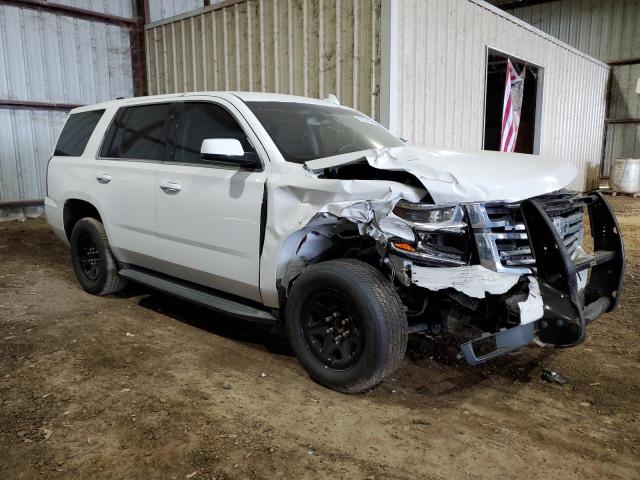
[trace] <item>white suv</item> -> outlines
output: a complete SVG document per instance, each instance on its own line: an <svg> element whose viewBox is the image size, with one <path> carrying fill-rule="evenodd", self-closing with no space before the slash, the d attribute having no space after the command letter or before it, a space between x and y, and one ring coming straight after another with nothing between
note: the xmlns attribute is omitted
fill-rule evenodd
<svg viewBox="0 0 640 480"><path fill-rule="evenodd" d="M239 318L285 324L295 355L313 379L340 392L361 392L379 383L401 364L410 332L438 336L450 332L469 337L461 346L461 355L473 365L522 347L535 339L558 346L576 345L584 338L586 324L618 304L623 268L623 246L615 217L598 191L584 196L562 189L574 179L574 167L536 156L490 152L460 152L412 148L364 114L333 102L276 94L204 92L118 100L72 110L47 168L46 218L59 237L70 244L71 257L78 280L87 292L102 295L118 291L129 279ZM584 210L589 210L594 246L589 256L581 249Z"/></svg>

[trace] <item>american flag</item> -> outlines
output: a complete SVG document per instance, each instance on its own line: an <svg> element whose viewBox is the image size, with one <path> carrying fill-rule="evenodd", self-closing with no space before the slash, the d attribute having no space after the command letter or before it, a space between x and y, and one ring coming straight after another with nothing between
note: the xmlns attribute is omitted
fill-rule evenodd
<svg viewBox="0 0 640 480"><path fill-rule="evenodd" d="M503 109L500 152L512 152L515 150L520 120L523 96L524 80L524 68L519 75L516 71L509 58L507 62Z"/></svg>

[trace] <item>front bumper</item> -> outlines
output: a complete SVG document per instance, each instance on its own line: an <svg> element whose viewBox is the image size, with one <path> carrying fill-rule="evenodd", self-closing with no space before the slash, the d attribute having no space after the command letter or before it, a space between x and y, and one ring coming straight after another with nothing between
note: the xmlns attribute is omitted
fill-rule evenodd
<svg viewBox="0 0 640 480"><path fill-rule="evenodd" d="M624 251L622 235L617 221L611 209L600 192L595 191L585 196L542 203L534 199L523 202L521 207L535 263L535 274L544 306L543 316L535 322L504 330L472 340L461 345L461 352L466 361L473 365L479 364L525 346L537 336L542 342L559 347L570 347L581 343L585 339L587 325L604 313L614 310L618 305L623 281L624 265ZM555 208L565 208L569 205L588 207L594 253L587 258L573 261L547 212ZM577 273L590 271L584 290L579 288ZM476 351L481 344L485 351L480 356Z"/></svg>

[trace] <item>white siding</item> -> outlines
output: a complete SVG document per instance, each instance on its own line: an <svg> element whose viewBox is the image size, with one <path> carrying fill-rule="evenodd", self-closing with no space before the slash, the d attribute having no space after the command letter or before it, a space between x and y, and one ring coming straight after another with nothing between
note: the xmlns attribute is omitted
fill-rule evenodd
<svg viewBox="0 0 640 480"><path fill-rule="evenodd" d="M0 201L33 200L44 198L46 162L52 153L54 145L67 117L67 113L62 111L11 109L0 109Z"/></svg>
<svg viewBox="0 0 640 480"><path fill-rule="evenodd" d="M540 147L540 153L573 163L580 170L574 187L581 189L596 187L602 149L605 108L605 91L608 72L607 66L540 32L482 1L468 0L403 0L394 3L397 10L397 35L395 71L397 88L390 101L394 108L397 134L416 144L437 147L480 149L483 145L485 75L487 46L503 51L544 68Z"/></svg>
<svg viewBox="0 0 640 480"><path fill-rule="evenodd" d="M106 14L128 18L134 18L134 13L133 0L56 0L52 3L64 5Z"/></svg>
<svg viewBox="0 0 640 480"><path fill-rule="evenodd" d="M640 47L640 0L563 0L534 6L517 8L509 11L513 15L585 53L606 62L637 58Z"/></svg>
<svg viewBox="0 0 640 480"><path fill-rule="evenodd" d="M133 95L129 29L36 10L2 5L0 9L0 99L27 102L86 104ZM13 109L0 107L0 202L43 198L45 191L45 179L42 173L66 117L65 111Z"/></svg>
<svg viewBox="0 0 640 480"><path fill-rule="evenodd" d="M565 0L558 2L514 9L510 13L538 28L584 52L606 62L614 62L636 60L633 64L613 66L611 74L611 91L609 113L609 118L614 120L640 118L640 96L635 91L636 84L640 76L640 65L637 61L640 50L640 0ZM640 124L631 122L608 125L607 136L602 174L608 175L610 166L615 159L632 157L640 158Z"/></svg>

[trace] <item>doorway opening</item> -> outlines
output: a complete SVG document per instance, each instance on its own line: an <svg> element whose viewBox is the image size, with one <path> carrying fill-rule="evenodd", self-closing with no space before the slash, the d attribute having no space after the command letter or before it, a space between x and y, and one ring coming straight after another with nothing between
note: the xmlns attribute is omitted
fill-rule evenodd
<svg viewBox="0 0 640 480"><path fill-rule="evenodd" d="M522 97L521 115L515 147L517 153L539 154L539 142L541 109L543 68L529 63L507 54L487 48L485 106L484 143L484 150L500 151L503 107L505 88L507 61L509 59L519 74L524 70L524 87Z"/></svg>

